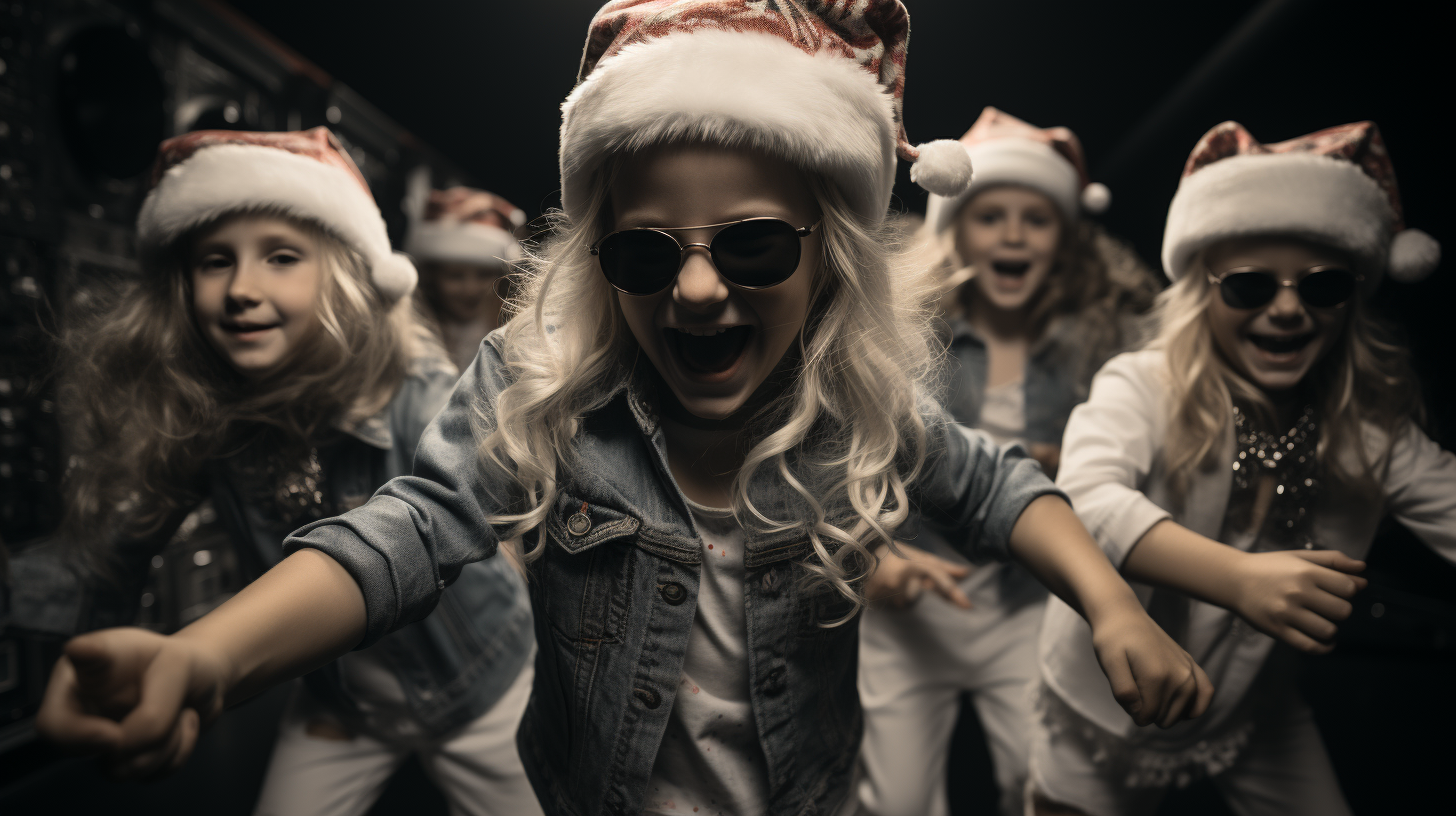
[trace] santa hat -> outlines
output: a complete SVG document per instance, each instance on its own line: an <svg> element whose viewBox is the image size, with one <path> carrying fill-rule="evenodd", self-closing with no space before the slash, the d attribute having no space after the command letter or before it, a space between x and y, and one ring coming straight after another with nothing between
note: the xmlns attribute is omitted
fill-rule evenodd
<svg viewBox="0 0 1456 816"><path fill-rule="evenodd" d="M997 185L1016 185L1030 188L1047 196L1068 220L1076 220L1084 212L1101 213L1110 205L1110 190L1100 183L1089 182L1082 148L1075 134L1065 127L1038 128L988 105L965 135L957 142L944 142L966 153L975 167L975 181L961 194L949 196L932 194L927 207L927 222L937 234L950 228L961 205L978 192Z"/></svg>
<svg viewBox="0 0 1456 816"><path fill-rule="evenodd" d="M1394 171L1376 124L1367 121L1338 126L1276 144L1260 144L1240 123L1229 121L1213 127L1196 145L1185 166L1181 181L1169 210L1161 257L1170 280L1181 277L1199 252L1217 242L1234 237L1288 234L1347 252L1365 275L1367 292L1387 270L1397 280L1416 281L1428 276L1439 263L1440 245L1425 232L1405 227Z"/></svg>
<svg viewBox="0 0 1456 816"><path fill-rule="evenodd" d="M482 266L503 266L519 260L523 254L514 232L527 222L525 212L504 199L489 192L465 187L455 187L450 189L430 191L421 219L412 226L405 245L406 250L419 261L462 262Z"/></svg>
<svg viewBox="0 0 1456 816"><path fill-rule="evenodd" d="M874 223L882 220L888 207L898 157L913 162L921 151L907 142L901 116L909 16L900 0L777 0L772 4L745 0L614 0L600 9L591 23L576 87L564 102L560 142L560 166L564 210L579 220L592 178L607 155L667 141L688 140L756 147L824 177L837 186L857 214ZM950 196L970 182L970 162L961 153L913 175L921 184Z"/></svg>
<svg viewBox="0 0 1456 816"><path fill-rule="evenodd" d="M361 254L369 264L372 282L386 301L395 301L412 291L418 275L409 257L392 251L385 223L362 174L327 127L318 127L307 131L271 133L212 130L192 132L163 141L153 173L151 190L143 204L138 221L139 247L143 257L154 257L192 229L241 210L274 211L316 224Z"/></svg>

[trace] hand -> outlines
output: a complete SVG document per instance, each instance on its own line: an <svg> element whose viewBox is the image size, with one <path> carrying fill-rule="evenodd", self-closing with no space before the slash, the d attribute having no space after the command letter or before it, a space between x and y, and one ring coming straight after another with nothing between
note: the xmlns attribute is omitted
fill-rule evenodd
<svg viewBox="0 0 1456 816"><path fill-rule="evenodd" d="M1364 570L1365 564L1334 550L1294 550L1247 554L1238 562L1234 594L1230 608L1258 630L1309 653L1328 653L1334 646L1330 643L1337 631L1336 622L1345 620L1354 611L1349 599L1368 585L1368 580L1353 574Z"/></svg>
<svg viewBox="0 0 1456 816"><path fill-rule="evenodd" d="M69 641L53 671L36 723L42 736L62 746L82 752L100 752L113 774L120 778L153 778L169 773L188 760L203 725L210 722L222 711L225 666L190 641L137 628L116 628L86 634Z"/></svg>
<svg viewBox="0 0 1456 816"><path fill-rule="evenodd" d="M963 609L973 608L971 603L956 583L970 574L971 568L944 559L918 548L902 543L896 543L901 554L897 555L883 544L874 551L879 560L877 568L866 582L864 595L872 603L902 609L912 606L919 598L924 588L928 587L954 605Z"/></svg>
<svg viewBox="0 0 1456 816"><path fill-rule="evenodd" d="M1203 669L1136 604L1129 604L1127 608L1111 614L1093 618L1093 644L1100 664L1110 684L1115 698L1139 726L1155 724L1166 729L1181 720L1200 717L1210 704L1214 689Z"/></svg>

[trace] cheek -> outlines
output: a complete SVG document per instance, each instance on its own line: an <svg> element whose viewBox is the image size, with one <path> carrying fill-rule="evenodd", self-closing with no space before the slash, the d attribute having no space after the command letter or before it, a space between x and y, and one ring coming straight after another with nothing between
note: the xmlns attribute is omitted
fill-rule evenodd
<svg viewBox="0 0 1456 816"><path fill-rule="evenodd" d="M656 335L654 316L660 297L641 297L616 293L617 301L625 322L640 346L651 347Z"/></svg>
<svg viewBox="0 0 1456 816"><path fill-rule="evenodd" d="M964 265L974 265L986 259L998 242L996 235L992 230L972 224L962 228L957 235L956 248Z"/></svg>

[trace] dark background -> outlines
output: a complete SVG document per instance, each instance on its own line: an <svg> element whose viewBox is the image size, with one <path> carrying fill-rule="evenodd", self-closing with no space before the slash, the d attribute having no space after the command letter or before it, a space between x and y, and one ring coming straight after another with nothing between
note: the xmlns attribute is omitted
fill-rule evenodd
<svg viewBox="0 0 1456 816"><path fill-rule="evenodd" d="M1427 3L1284 0L1190 4L1151 0L1003 2L908 0L913 22L904 113L912 142L959 137L987 104L1039 125L1070 126L1086 146L1092 178L1110 186L1114 201L1103 221L1156 267L1164 216L1188 151L1205 130L1224 119L1238 119L1261 141L1278 141L1336 124L1371 118L1380 124L1400 179L1407 219L1454 251L1450 131L1437 124L1451 97L1452 33ZM307 63L289 63L293 76L224 93L266 102L233 126L282 129L332 123L335 110L396 232L401 166L427 160L437 180L465 181L498 192L535 216L558 203L556 157L559 105L572 86L594 0L532 0L511 3L474 0L234 0L232 24L274 38ZM1372 588L1363 594L1334 654L1303 663L1303 682L1352 805L1363 814L1448 810L1456 706L1456 570L1397 527L1387 527L1370 556ZM0 312L0 373L44 366L44 351L15 315L30 300L57 307L94 280L128 273L126 235L144 190L142 167L121 168L106 178L81 178L73 161L35 159L31 174L0 179L7 196L29 183L38 217L11 230L0 211L0 254L7 263ZM81 760L64 760L33 743L0 755L0 812L248 813L284 694L276 691L224 717L185 772L156 786L114 785ZM49 84L71 32L52 22L74 14L120 19L162 70L167 94L199 78L178 45L192 36L198 53L230 67L258 55L188 26L184 0L0 0L0 117L33 116L37 152L63 128L65 84ZM1456 287L1447 263L1424 283L1382 285L1375 304L1407 336L1427 390L1432 434L1450 448L1456 440L1452 305ZM130 81L118 56L115 86L92 91L118 103L94 131L115 134L96 160L104 163L130 139L154 140L182 128L174 105L164 123L151 107L165 89ZM974 717L958 728L950 777L957 812L990 812L991 782ZM373 812L444 812L416 766L408 764ZM33 513L27 525L5 518L5 532L43 527L51 483L4 473L5 504ZM58 450L44 423L18 426L0 412L0 460L24 449L39 463ZM1225 813L1208 786L1196 786L1168 803L1164 813ZM896 207L923 213L925 197L901 167ZM221 107L201 114L186 127L228 126ZM23 76L15 39L35 48L33 73ZM35 20L27 35L3 27L13 21ZM27 670L47 666L42 645L37 650ZM0 129L0 152L20 137Z"/></svg>

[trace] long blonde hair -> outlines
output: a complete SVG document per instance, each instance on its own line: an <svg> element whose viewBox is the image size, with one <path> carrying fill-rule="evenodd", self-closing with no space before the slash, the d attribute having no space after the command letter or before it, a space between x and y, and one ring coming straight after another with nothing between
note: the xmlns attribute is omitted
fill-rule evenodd
<svg viewBox="0 0 1456 816"><path fill-rule="evenodd" d="M1367 496L1380 495L1380 476L1392 446L1404 423L1423 420L1421 396L1406 348L1392 338L1390 331L1368 314L1361 294L1347 302L1347 322L1334 347L1309 371L1303 383L1316 410L1321 434L1316 454L1325 474ZM1274 409L1265 393L1234 370L1216 346L1208 320L1208 306L1215 292L1201 256L1182 278L1160 296L1155 312L1158 331L1148 347L1164 350L1167 360L1169 421L1161 456L1176 497L1184 494L1195 471L1228 465L1218 461L1233 402L1251 408L1266 426L1274 426ZM1373 456L1367 446L1367 431L1371 426L1384 434L1385 448Z"/></svg>
<svg viewBox="0 0 1456 816"><path fill-rule="evenodd" d="M222 222L218 220L194 229L109 302L70 320L60 336L60 402L71 458L64 483L66 506L62 535L95 560L117 529L125 536L152 535L200 500L199 478L207 462L265 436L282 446L304 446L331 426L348 426L376 414L392 398L407 370L409 359L426 352L429 342L409 299L388 305L371 283L365 258L316 225L270 210L240 210L225 217L256 214L282 218L312 235L320 246L322 274L315 331L273 372L259 380L245 378L207 342L195 321L187 259L192 240Z"/></svg>
<svg viewBox="0 0 1456 816"><path fill-rule="evenodd" d="M756 415L749 430L759 429L733 484L735 514L742 523L770 532L802 530L814 552L803 562L811 587L830 586L857 608L864 603L855 584L875 562L869 548L890 539L910 514L906 488L919 474L926 455L927 381L933 370L933 334L924 304L933 292L933 281L918 267L901 261L889 228L858 216L835 187L812 174L806 179L822 210L823 261L815 279L808 319L796 345L797 371L789 386ZM563 471L575 467L573 447L584 416L601 407L638 361L638 346L624 320L614 292L584 248L603 234L606 194L623 156L600 171L579 224L558 213L552 215L555 234L534 258L504 330L503 356L512 380L492 405L477 404L474 416L482 466L508 473L520 491L518 504L488 520L503 529L502 539L526 534L542 525L554 503ZM750 482L763 478L776 479L809 510L806 518L772 519L749 498ZM525 559L539 558L545 543L539 537Z"/></svg>
<svg viewBox="0 0 1456 816"><path fill-rule="evenodd" d="M1032 296L1028 318L1028 336L1034 340L1042 336L1055 318L1075 321L1078 370L1074 373L1079 381L1087 381L1107 359L1141 338L1131 335L1128 318L1150 311L1160 287L1158 279L1130 246L1107 233L1098 223L1086 218L1069 219L1058 210L1062 231L1052 268L1040 290ZM940 282L939 311L950 320L970 313L978 294L971 280L972 273L959 259L955 245L958 217L951 228L925 239L926 260ZM961 205L969 205L974 196Z"/></svg>

